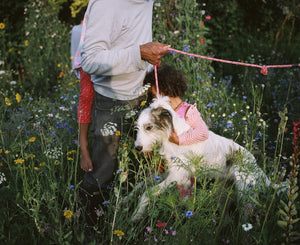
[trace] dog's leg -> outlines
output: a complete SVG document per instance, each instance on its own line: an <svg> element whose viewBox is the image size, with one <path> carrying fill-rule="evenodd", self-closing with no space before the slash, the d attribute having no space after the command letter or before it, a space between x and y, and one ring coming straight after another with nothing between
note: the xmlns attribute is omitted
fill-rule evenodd
<svg viewBox="0 0 300 245"><path fill-rule="evenodd" d="M190 182L190 174L185 169L181 168L177 168L176 171L169 171L169 174L167 178L159 184L155 186L150 189L150 192L152 196L157 196L165 191L171 184L175 183L178 185L187 185L187 182L191 183ZM144 192L140 200L138 207L133 216L132 221L136 222L137 221L141 218L149 202L149 197L148 197L146 192Z"/></svg>

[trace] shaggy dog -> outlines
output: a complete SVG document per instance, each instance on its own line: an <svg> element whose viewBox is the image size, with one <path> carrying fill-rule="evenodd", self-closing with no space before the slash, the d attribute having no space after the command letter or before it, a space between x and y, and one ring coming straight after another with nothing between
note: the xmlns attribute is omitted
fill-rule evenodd
<svg viewBox="0 0 300 245"><path fill-rule="evenodd" d="M136 123L137 135L135 143L135 148L141 152L149 152L153 151L155 145L158 145L159 152L167 162L167 177L160 183L152 188L151 193L156 196L160 194L169 186L173 183L187 187L191 186L191 177L198 173L200 169L207 171L212 177L219 178L228 178L234 181L236 190L238 191L238 197L241 201L245 197L246 200L249 195L255 196L254 191L256 187L262 187L269 186L270 182L264 172L259 168L253 155L240 145L228 139L209 131L209 139L192 145L179 145L172 143L168 140L172 130L176 131L178 135L189 129L190 126L186 123L184 119L179 117L168 102L169 97L161 97L154 100L150 106L142 111ZM139 220L142 216L149 201L146 191L140 199L138 207L133 216L133 221ZM229 158L233 158L234 154L239 156L237 161L228 161Z"/></svg>

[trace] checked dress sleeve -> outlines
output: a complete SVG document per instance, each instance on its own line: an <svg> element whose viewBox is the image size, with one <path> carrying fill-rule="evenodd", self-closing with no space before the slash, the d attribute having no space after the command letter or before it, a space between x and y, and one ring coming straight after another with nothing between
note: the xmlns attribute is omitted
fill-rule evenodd
<svg viewBox="0 0 300 245"><path fill-rule="evenodd" d="M209 135L207 126L203 120L200 113L197 108L195 103L189 107L186 113L186 114L185 118L187 123L189 124L191 128L189 130L178 136L179 138L179 145L189 145L197 143L204 140L208 139L208 135Z"/></svg>

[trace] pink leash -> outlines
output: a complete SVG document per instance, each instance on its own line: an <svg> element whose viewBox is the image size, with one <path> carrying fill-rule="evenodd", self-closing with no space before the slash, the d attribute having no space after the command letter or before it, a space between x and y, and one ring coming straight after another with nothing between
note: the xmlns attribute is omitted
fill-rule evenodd
<svg viewBox="0 0 300 245"><path fill-rule="evenodd" d="M277 65L262 65L264 66L259 65L246 63L231 61L220 59L209 57L189 53L177 50L170 48L167 49L170 51L172 51L177 53L186 55L190 56L204 59L209 60L225 63L237 65L259 68L261 69L261 74L266 75L267 75L268 71L268 68L285 68L296 67L300 67L300 63L298 64Z"/></svg>
<svg viewBox="0 0 300 245"><path fill-rule="evenodd" d="M214 61L231 64L259 68L261 69L261 74L266 75L267 75L268 71L268 68L283 68L300 67L300 63L298 64L277 65L258 65L254 64L246 63L231 61L220 59L205 56L189 53L183 51L175 50L177 49L168 48L169 51L177 53L194 57L209 60ZM156 86L157 98L159 95L158 79L157 74L157 66L159 66L159 63L158 65L154 65L155 78L156 84Z"/></svg>

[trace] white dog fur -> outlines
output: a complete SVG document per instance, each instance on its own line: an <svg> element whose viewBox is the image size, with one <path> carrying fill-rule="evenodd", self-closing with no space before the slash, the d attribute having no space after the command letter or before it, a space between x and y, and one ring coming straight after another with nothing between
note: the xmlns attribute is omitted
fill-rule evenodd
<svg viewBox="0 0 300 245"><path fill-rule="evenodd" d="M158 144L160 154L164 157L167 162L167 177L160 183L152 188L151 195L159 195L171 184L175 182L186 187L190 186L190 182L191 178L196 171L195 166L191 160L198 156L200 162L197 166L207 170L215 177L230 178L235 181L235 186L240 199L248 195L250 190L255 187L270 186L270 181L264 173L258 166L254 157L250 152L238 144L228 139L209 131L209 139L192 145L179 145L172 143L168 140L170 134L173 129L180 135L191 127L182 118L181 119L168 103L169 97L161 97L154 100L150 106L142 111L136 123L137 133L135 144L136 149L143 152L149 152L153 151L154 145ZM141 218L149 201L146 191L141 198L132 219L136 221ZM239 151L242 156L241 162L228 166L227 159Z"/></svg>

